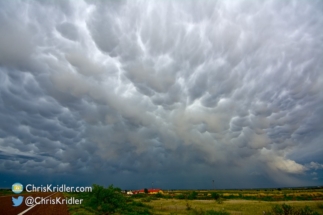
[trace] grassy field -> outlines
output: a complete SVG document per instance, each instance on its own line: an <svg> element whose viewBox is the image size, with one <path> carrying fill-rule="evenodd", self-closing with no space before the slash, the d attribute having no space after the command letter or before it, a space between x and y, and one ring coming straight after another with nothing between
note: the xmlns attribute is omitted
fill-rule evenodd
<svg viewBox="0 0 323 215"><path fill-rule="evenodd" d="M194 210L199 211L203 210L204 211L210 210L221 211L226 211L232 214L254 215L259 214L263 214L263 211L267 212L271 211L272 207L276 204L281 204L285 202L253 201L255 200L225 200L222 204L218 204L215 200L187 200L159 199L146 203L153 207L153 214L159 215L168 214L192 214ZM318 206L323 203L322 199L321 201L289 201L284 203L293 206L297 208L302 208L306 206L310 206L314 210L322 214L323 214L323 209ZM192 208L187 211L188 205Z"/></svg>
<svg viewBox="0 0 323 215"><path fill-rule="evenodd" d="M322 188L318 189L259 189L237 190L218 190L214 191L210 190L205 190L195 191L199 193L197 197L199 199L211 199L211 193L214 192L218 193L221 196L226 199L241 199L252 200L275 201L285 201L292 200L290 201L301 200L323 200L323 189ZM169 191L164 193L164 195L172 197L178 197L182 195L187 196L193 191L188 190L177 190L173 191Z"/></svg>
<svg viewBox="0 0 323 215"><path fill-rule="evenodd" d="M278 205L287 204L291 206L296 210L308 206L314 211L323 214L323 189L314 188L316 189L266 189L244 190L174 190L170 191L164 190L163 194L151 195L147 194L133 195L131 196L122 194L124 201L130 203L140 209L146 208L149 212L144 214L154 214L158 215L169 214L189 214L193 215L202 214L213 214L206 211L223 211L228 213L226 214L237 214L250 215L263 214L272 211L273 206ZM95 207L88 207L86 205L72 205L68 207L71 215L80 215L103 214L96 211ZM68 196L81 197L82 194L78 193L67 193L64 195ZM85 202L87 202L89 196L83 196ZM132 214L142 214L142 212L137 213L135 208ZM119 213L111 213L114 214L123 214L123 212Z"/></svg>

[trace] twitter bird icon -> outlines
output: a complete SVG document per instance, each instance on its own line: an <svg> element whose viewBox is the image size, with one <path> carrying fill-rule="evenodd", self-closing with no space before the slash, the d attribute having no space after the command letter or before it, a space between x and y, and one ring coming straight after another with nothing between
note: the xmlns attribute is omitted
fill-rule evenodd
<svg viewBox="0 0 323 215"><path fill-rule="evenodd" d="M13 206L15 207L20 206L23 201L23 196L20 196L17 198L12 197Z"/></svg>

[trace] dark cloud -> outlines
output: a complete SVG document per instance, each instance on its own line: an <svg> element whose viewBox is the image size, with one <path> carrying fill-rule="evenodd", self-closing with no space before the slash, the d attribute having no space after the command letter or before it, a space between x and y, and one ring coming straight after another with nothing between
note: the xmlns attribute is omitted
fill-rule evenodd
<svg viewBox="0 0 323 215"><path fill-rule="evenodd" d="M322 182L322 151L320 145L323 118L322 33L320 29L323 23L322 5L321 1L277 1L249 2L244 0L233 2L220 1L196 2L94 1L17 1L0 3L0 129L0 171L7 180L1 184L7 185L10 179L22 176L26 179L41 183L66 180L71 180L77 183L111 183L128 188L147 187L153 180L156 186L167 188L212 188L211 180L216 180L218 187L261 187L315 185Z"/></svg>

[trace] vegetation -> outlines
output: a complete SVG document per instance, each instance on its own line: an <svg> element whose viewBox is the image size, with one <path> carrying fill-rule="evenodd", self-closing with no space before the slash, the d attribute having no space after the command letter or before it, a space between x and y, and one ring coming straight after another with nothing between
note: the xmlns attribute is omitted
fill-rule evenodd
<svg viewBox="0 0 323 215"><path fill-rule="evenodd" d="M70 214L74 215L117 214L127 214L131 215L140 214L154 214L158 215L169 214L179 215L183 214L194 215L220 215L237 214L252 215L257 214L276 215L314 215L323 214L323 189L272 189L238 190L217 190L216 192L208 190L164 190L164 192L153 195L144 193L133 195L127 195L122 193L120 189L112 186L105 188L94 184L92 193L66 193L68 197L74 196L76 198L84 200L82 205L75 205L69 206Z"/></svg>
<svg viewBox="0 0 323 215"><path fill-rule="evenodd" d="M223 202L223 198L221 197L216 200L216 201L218 204L222 204Z"/></svg>
<svg viewBox="0 0 323 215"><path fill-rule="evenodd" d="M148 215L153 214L149 211L152 208L138 201L134 201L133 199L129 198L122 194L120 188L117 188L111 185L107 188L97 185L93 185L93 189L92 192L84 193L71 193L65 194L69 197L73 197L78 198L84 200L82 205L75 205L70 207L70 214L115 214L144 215Z"/></svg>
<svg viewBox="0 0 323 215"><path fill-rule="evenodd" d="M198 193L196 191L192 191L188 196L188 199L193 200L193 199L197 199Z"/></svg>
<svg viewBox="0 0 323 215"><path fill-rule="evenodd" d="M147 204L153 207L152 212L157 215L175 214L178 215L191 214L193 215L198 214L202 214L202 215L210 213L219 214L236 214L251 215L260 214L273 215L281 215L273 212L273 208L275 205L279 205L279 207L283 207L277 202L260 201L248 200L229 200L225 201L221 204L217 204L215 200L182 200L173 198L175 199L164 199L154 200L148 203ZM317 201L293 201L288 203L292 208L295 212L298 211L304 212L297 214L288 214L291 215L310 215L323 214L323 209L319 209L319 203L323 204L323 201L315 202ZM312 214L308 213L312 210Z"/></svg>
<svg viewBox="0 0 323 215"><path fill-rule="evenodd" d="M186 210L191 210L192 208L191 204L187 202L186 203Z"/></svg>
<svg viewBox="0 0 323 215"><path fill-rule="evenodd" d="M200 208L198 209L192 208L192 205L188 202L186 202L186 210L191 212L188 214L195 215L229 215L229 213L223 210L222 211L208 210L204 211L204 210Z"/></svg>
<svg viewBox="0 0 323 215"><path fill-rule="evenodd" d="M323 200L323 191L322 186L318 188L312 188L284 189L280 188L274 189L260 189L238 190L217 190L217 192L206 190L196 190L192 191L186 190L174 190L166 192L158 198L166 198L187 199L191 200L195 199L206 200L216 200L222 197L222 200L237 199L253 200L266 201L292 201L315 200Z"/></svg>
<svg viewBox="0 0 323 215"><path fill-rule="evenodd" d="M193 209L191 213L189 214L192 215L229 215L231 214L225 211L221 211L209 210L203 211L205 210L199 209L200 210Z"/></svg>
<svg viewBox="0 0 323 215"><path fill-rule="evenodd" d="M10 195L14 194L13 193L11 189L0 189L0 196Z"/></svg>
<svg viewBox="0 0 323 215"><path fill-rule="evenodd" d="M220 195L217 193L216 192L212 192L211 195L212 198L216 200L220 198Z"/></svg>
<svg viewBox="0 0 323 215"><path fill-rule="evenodd" d="M166 198L169 198L169 196L165 196L161 193L159 192L154 196L157 198L164 198L162 197Z"/></svg>
<svg viewBox="0 0 323 215"><path fill-rule="evenodd" d="M283 205L277 205L273 206L272 211L267 214L272 215L320 215L319 213L314 211L308 206L306 206L303 208L298 209L289 205L285 204L281 204Z"/></svg>

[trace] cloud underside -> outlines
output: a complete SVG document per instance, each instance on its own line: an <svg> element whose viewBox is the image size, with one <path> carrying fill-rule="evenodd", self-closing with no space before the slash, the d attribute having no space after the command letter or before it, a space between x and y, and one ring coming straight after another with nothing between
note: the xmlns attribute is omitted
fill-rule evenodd
<svg viewBox="0 0 323 215"><path fill-rule="evenodd" d="M18 1L0 2L0 112L0 172L12 172L18 169L25 174L94 174L130 174L139 175L159 174L176 179L200 173L206 177L243 176L247 181L262 176L268 178L268 183L293 184L309 183L311 177L309 171L322 169L322 159L323 151L321 145L323 125L323 46L323 36L320 28L323 24L322 3L318 1L277 1L256 2L244 1L216 1L188 2L176 1L158 2L136 1L46 1ZM317 174L315 181L323 181Z"/></svg>

